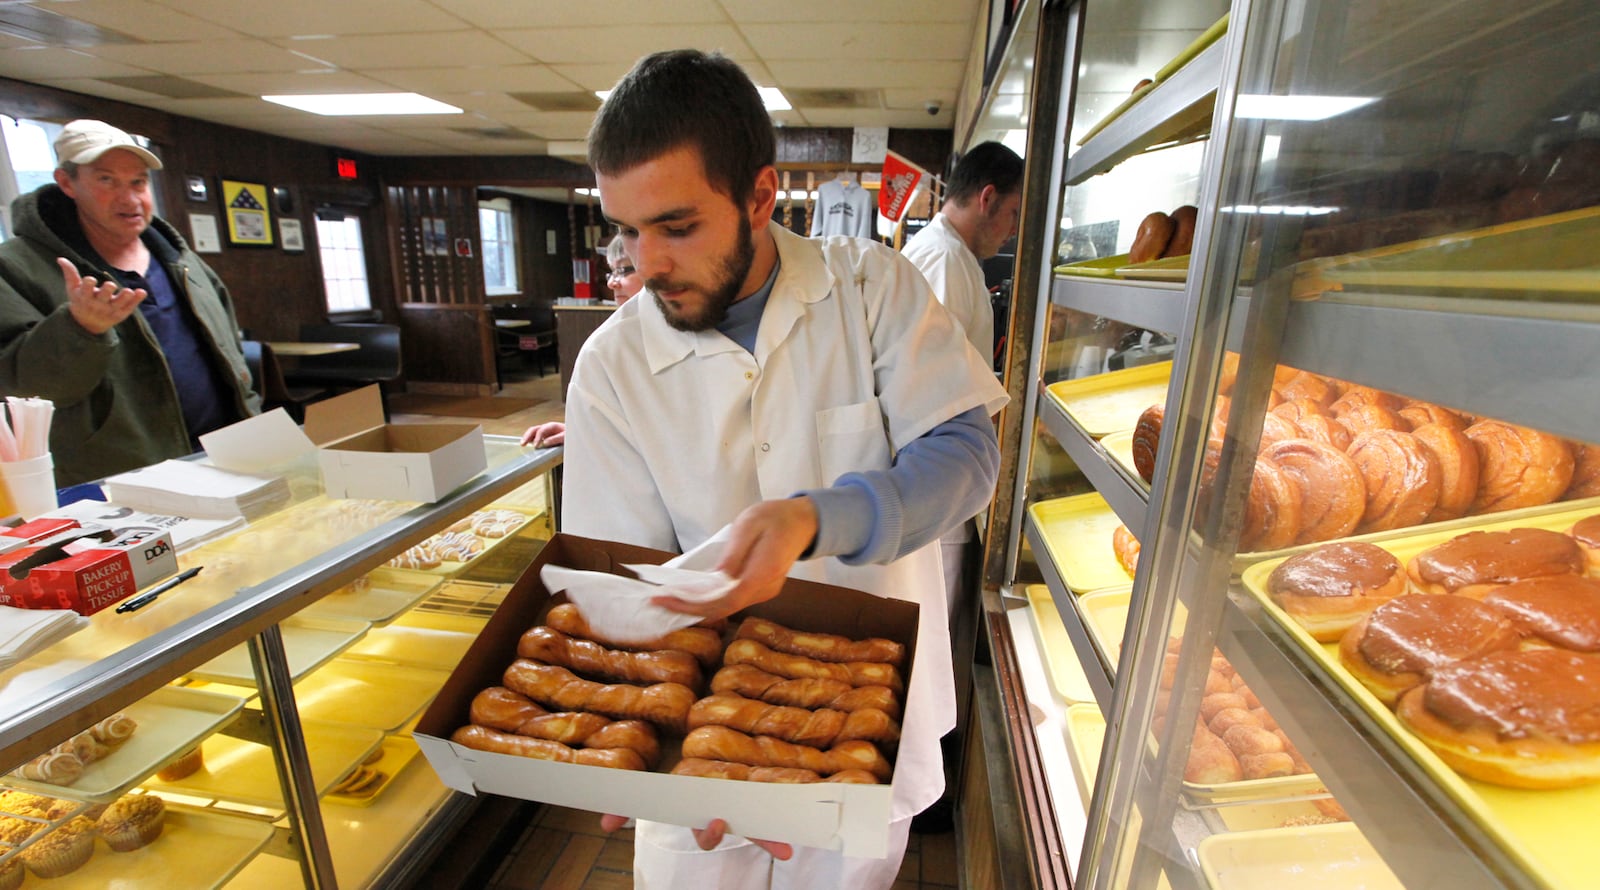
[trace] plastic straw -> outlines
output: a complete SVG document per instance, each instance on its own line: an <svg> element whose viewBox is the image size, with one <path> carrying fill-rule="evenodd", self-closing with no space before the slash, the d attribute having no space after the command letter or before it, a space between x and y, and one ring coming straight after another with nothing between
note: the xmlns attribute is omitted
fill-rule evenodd
<svg viewBox="0 0 1600 890"><path fill-rule="evenodd" d="M10 414L10 424L6 437L15 453L8 457L0 454L0 459L19 460L42 456L49 452L48 442L50 425L53 417L53 404L50 400L35 398L7 397L6 401Z"/></svg>

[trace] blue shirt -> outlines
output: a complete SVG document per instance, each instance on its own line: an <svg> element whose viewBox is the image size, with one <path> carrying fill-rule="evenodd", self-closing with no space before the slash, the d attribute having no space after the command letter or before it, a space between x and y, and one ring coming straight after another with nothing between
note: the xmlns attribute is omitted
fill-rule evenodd
<svg viewBox="0 0 1600 890"><path fill-rule="evenodd" d="M149 294L137 307L155 335L165 358L178 395L182 413L192 445L198 448L198 436L238 420L227 393L218 385L218 376L195 319L180 299L165 267L152 252L149 268L142 274L119 269L121 282L128 287L145 289Z"/></svg>

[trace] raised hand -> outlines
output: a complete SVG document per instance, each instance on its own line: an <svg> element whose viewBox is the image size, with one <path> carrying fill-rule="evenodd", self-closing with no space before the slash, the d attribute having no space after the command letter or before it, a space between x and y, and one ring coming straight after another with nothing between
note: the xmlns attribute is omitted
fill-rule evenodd
<svg viewBox="0 0 1600 890"><path fill-rule="evenodd" d="M100 283L96 278L81 276L74 264L65 258L58 257L57 262L63 273L70 315L86 330L93 334L102 334L127 318L147 295L146 290L124 288L113 282Z"/></svg>

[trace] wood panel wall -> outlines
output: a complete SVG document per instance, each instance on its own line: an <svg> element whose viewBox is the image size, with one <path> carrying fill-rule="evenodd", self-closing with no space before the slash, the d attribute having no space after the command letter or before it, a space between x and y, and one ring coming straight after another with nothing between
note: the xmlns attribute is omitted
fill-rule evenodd
<svg viewBox="0 0 1600 890"><path fill-rule="evenodd" d="M385 207L394 289L397 296L407 379L460 386L463 392L491 392L495 381L494 326L484 289L476 188L457 186L390 186L385 189ZM465 253L457 251L457 239L464 239L471 249ZM444 230L441 236L436 229L442 220Z"/></svg>

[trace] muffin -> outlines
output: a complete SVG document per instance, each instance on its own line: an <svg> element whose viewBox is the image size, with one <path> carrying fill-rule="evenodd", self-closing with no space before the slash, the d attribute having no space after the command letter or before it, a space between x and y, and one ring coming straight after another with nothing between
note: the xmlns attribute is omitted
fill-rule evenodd
<svg viewBox="0 0 1600 890"><path fill-rule="evenodd" d="M18 858L13 858L0 864L0 890L16 890L22 885L24 878L24 867L22 861Z"/></svg>
<svg viewBox="0 0 1600 890"><path fill-rule="evenodd" d="M165 807L162 799L153 794L123 796L108 806L96 823L100 833L112 850L118 852L128 852L147 845L160 836L164 825Z"/></svg>
<svg viewBox="0 0 1600 890"><path fill-rule="evenodd" d="M42 823L8 816L0 817L0 843L12 847L19 846L29 838L42 827ZM29 813L34 818L43 819L42 815Z"/></svg>
<svg viewBox="0 0 1600 890"><path fill-rule="evenodd" d="M84 817L75 817L26 848L20 855L29 870L41 878L55 878L71 873L87 863L94 850L95 824Z"/></svg>

